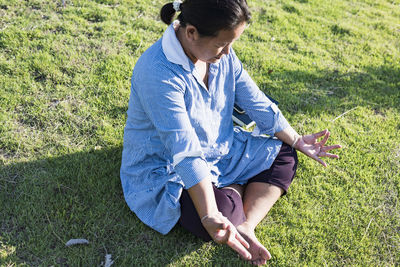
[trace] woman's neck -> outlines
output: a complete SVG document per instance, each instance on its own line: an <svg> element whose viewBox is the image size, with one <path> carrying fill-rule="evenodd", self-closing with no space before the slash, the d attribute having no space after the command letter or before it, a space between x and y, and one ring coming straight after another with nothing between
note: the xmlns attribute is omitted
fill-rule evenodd
<svg viewBox="0 0 400 267"><path fill-rule="evenodd" d="M177 38L179 41L185 53L193 63L194 64L198 63L198 59L191 53L190 49L190 45L186 39L184 35L185 34L184 29L179 24L175 30L175 31Z"/></svg>

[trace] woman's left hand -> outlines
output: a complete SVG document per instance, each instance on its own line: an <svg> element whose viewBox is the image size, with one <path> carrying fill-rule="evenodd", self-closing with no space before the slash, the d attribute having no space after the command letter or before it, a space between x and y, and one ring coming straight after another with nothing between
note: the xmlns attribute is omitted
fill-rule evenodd
<svg viewBox="0 0 400 267"><path fill-rule="evenodd" d="M342 147L340 145L336 145L326 146L325 145L329 137L330 133L328 130L323 130L323 131L309 135L305 135L299 138L294 147L296 149L300 151L309 157L315 160L320 163L325 167L327 166L325 162L319 158L322 157L339 158L339 156L334 154L328 153L327 152L333 149L337 149ZM318 139L322 137L324 137L319 143Z"/></svg>

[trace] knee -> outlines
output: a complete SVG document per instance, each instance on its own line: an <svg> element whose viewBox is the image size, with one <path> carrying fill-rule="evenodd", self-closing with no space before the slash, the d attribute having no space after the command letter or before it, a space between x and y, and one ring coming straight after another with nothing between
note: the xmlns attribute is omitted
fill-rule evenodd
<svg viewBox="0 0 400 267"><path fill-rule="evenodd" d="M216 200L219 211L225 216L228 217L231 212L235 209L235 204L231 197L226 194L227 193L232 189L219 189L225 194L219 194L221 195L216 194Z"/></svg>
<svg viewBox="0 0 400 267"><path fill-rule="evenodd" d="M238 193L231 189L221 189L221 191L225 191L224 193L219 196L216 195L216 199L218 208L220 212L232 222L234 226L241 224L245 219L245 215L244 215L242 199Z"/></svg>

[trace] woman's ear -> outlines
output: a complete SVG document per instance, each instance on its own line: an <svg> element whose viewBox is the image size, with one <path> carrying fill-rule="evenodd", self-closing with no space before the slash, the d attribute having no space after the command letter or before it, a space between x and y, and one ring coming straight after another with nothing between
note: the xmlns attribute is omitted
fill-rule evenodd
<svg viewBox="0 0 400 267"><path fill-rule="evenodd" d="M197 41L199 38L199 34L196 28L192 25L187 25L185 28L185 33L186 37L188 40L194 42L192 41Z"/></svg>

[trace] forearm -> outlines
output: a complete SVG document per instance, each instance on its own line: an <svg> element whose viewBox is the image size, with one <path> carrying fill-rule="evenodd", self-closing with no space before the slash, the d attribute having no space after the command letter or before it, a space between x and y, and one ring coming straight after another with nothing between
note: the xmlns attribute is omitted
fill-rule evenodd
<svg viewBox="0 0 400 267"><path fill-rule="evenodd" d="M218 213L218 210L216 202L213 188L210 180L207 176L197 184L188 189L188 192L192 200L200 218L202 218L207 215L213 215Z"/></svg>
<svg viewBox="0 0 400 267"><path fill-rule="evenodd" d="M279 132L275 133L275 135L278 139L287 144L295 148L296 148L296 144L299 139L301 136L290 126L288 127L287 127L283 130Z"/></svg>

